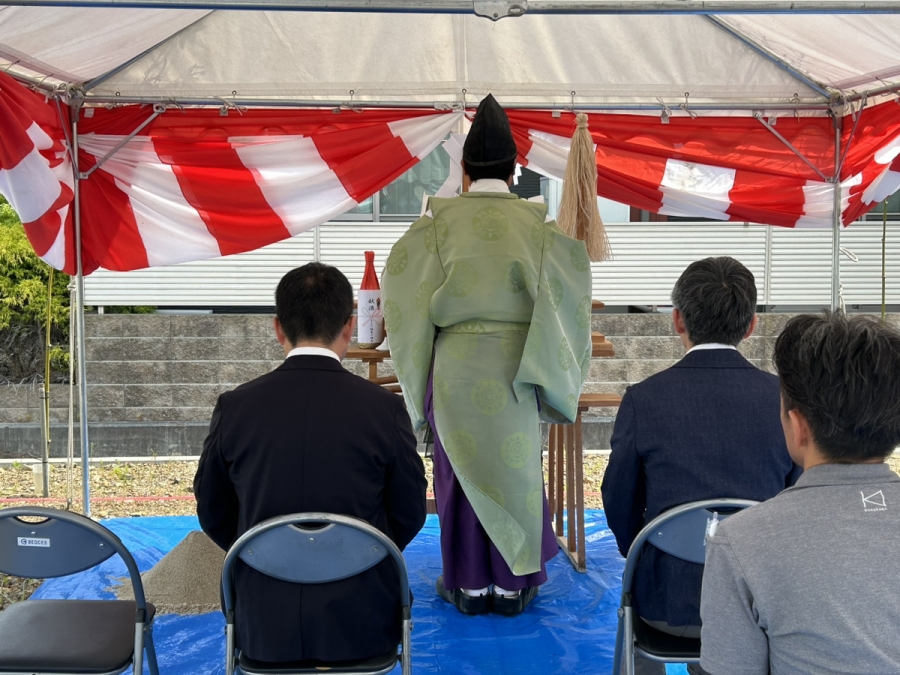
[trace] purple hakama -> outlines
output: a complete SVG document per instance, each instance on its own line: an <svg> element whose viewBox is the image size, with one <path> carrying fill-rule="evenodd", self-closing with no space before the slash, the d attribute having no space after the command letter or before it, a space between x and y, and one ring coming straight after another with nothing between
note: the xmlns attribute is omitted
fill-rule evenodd
<svg viewBox="0 0 900 675"><path fill-rule="evenodd" d="M425 416L434 434L433 478L435 500L441 528L441 548L445 589L478 589L495 585L507 590L518 590L543 584L547 579L545 563L557 554L558 547L552 528L546 491L543 496L543 523L541 547L541 570L525 576L515 576L485 532L458 481L438 436L434 419L432 373L429 377L425 398Z"/></svg>

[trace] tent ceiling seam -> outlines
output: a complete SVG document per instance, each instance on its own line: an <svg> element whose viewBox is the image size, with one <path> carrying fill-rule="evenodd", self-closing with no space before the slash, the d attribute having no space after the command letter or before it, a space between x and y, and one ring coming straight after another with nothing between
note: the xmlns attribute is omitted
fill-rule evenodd
<svg viewBox="0 0 900 675"><path fill-rule="evenodd" d="M110 78L122 72L171 40L179 36L188 29L193 27L204 20L212 14L215 10L211 10L194 21L145 50L139 54L103 74L84 83L82 90L86 92L105 82Z"/></svg>
<svg viewBox="0 0 900 675"><path fill-rule="evenodd" d="M828 90L826 86L812 78L809 74L805 73L737 29L731 26L717 16L705 15L707 20L748 47L774 65L790 75L803 84L817 92L827 100L831 100L833 96L832 92Z"/></svg>

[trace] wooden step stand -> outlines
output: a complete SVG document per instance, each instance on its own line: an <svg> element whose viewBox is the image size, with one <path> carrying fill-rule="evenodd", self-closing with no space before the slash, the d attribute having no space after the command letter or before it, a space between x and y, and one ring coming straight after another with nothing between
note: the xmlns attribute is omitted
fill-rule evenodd
<svg viewBox="0 0 900 675"><path fill-rule="evenodd" d="M396 393L400 393L401 389L396 376L378 376L378 366L386 359L391 358L390 352L386 350L382 351L375 349L363 349L354 345L349 348L345 358L361 360L368 365L369 370L367 379L372 382L382 386L389 391Z"/></svg>
<svg viewBox="0 0 900 675"><path fill-rule="evenodd" d="M618 407L621 402L621 396L615 394L585 393L580 395L576 423L567 425L550 425L548 451L548 503L558 542L578 572L586 573L582 420L582 413L592 408L603 407ZM610 357L615 354L612 345L599 332L592 332L592 357ZM595 308L602 308L602 303L594 301Z"/></svg>

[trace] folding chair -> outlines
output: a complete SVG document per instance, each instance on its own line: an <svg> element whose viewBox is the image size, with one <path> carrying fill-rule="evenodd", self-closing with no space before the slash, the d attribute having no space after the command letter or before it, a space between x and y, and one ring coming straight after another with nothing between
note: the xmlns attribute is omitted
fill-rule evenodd
<svg viewBox="0 0 900 675"><path fill-rule="evenodd" d="M81 515L56 509L37 507L15 507L0 510L0 572L14 576L38 579L66 576L94 567L118 553L126 565L134 591L135 601L103 600L31 600L15 603L0 613L0 673L55 674L117 675L131 666L138 675L142 674L144 649L151 675L159 675L152 637L152 622L156 609L145 600L140 574L132 556L116 535L101 525ZM42 518L41 522L25 522L24 517Z"/></svg>
<svg viewBox="0 0 900 675"><path fill-rule="evenodd" d="M752 500L724 498L693 502L677 506L663 513L646 525L639 533L629 549L623 574L621 603L618 612L618 625L612 675L620 675L623 659L626 675L634 675L634 653L654 661L664 663L700 663L700 639L677 637L655 629L634 615L632 589L634 574L644 544L649 543L669 554L693 563L705 564L706 538L714 533L719 521L736 511L752 506L758 502Z"/></svg>
<svg viewBox="0 0 900 675"><path fill-rule="evenodd" d="M237 669L245 675L302 675L326 671L343 675L382 675L392 671L400 658L403 675L411 674L410 645L411 615L408 574L402 553L386 535L366 522L352 517L328 513L308 512L277 517L261 522L242 535L232 546L226 555L222 573L222 592L226 618L226 675L232 675ZM235 594L233 584L233 566L238 558L257 571L283 581L311 584L341 580L364 572L389 556L398 571L402 622L401 651L399 656L395 652L365 660L330 665L319 662L298 662L287 664L268 664L251 660L237 649L234 622Z"/></svg>

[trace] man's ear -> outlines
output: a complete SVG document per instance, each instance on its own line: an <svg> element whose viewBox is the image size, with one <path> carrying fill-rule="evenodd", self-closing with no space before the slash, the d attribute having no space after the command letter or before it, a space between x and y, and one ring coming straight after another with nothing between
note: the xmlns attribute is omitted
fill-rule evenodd
<svg viewBox="0 0 900 675"><path fill-rule="evenodd" d="M758 315L754 314L751 321L748 329L742 339L747 339L753 334L758 323Z"/></svg>
<svg viewBox="0 0 900 675"><path fill-rule="evenodd" d="M278 341L283 347L288 339L287 338L283 330L283 328L278 318L274 316L273 321L273 327Z"/></svg>
<svg viewBox="0 0 900 675"><path fill-rule="evenodd" d="M672 318L674 329L677 335L687 334L687 330L681 312L677 308L673 308L672 314Z"/></svg>
<svg viewBox="0 0 900 675"><path fill-rule="evenodd" d="M808 448L812 440L812 436L808 420L798 409L795 408L787 412L790 420L790 433L792 433L794 438L794 447L801 449Z"/></svg>
<svg viewBox="0 0 900 675"><path fill-rule="evenodd" d="M352 341L353 332L355 327L356 321L356 317L352 315L342 330L342 337L346 339L348 343Z"/></svg>

